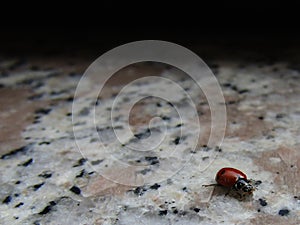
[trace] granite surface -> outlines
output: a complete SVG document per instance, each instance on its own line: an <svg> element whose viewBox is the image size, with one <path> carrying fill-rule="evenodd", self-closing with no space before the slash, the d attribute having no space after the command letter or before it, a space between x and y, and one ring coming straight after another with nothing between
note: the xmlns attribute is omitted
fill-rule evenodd
<svg viewBox="0 0 300 225"><path fill-rule="evenodd" d="M156 63L140 63L129 66L116 73L108 82L96 101L91 96L99 92L97 80L86 81L85 91L74 99L75 91L84 71L93 60L79 57L25 58L1 57L0 64L1 73L0 82L1 153L0 174L0 224L168 224L300 224L300 128L300 71L298 61L258 59L247 54L240 58L232 59L213 57L207 62L218 80L226 102L227 122L225 137L220 146L207 146L211 128L211 112L205 96L187 75L172 67ZM228 166L238 168L260 184L250 198L241 200L230 194L226 195L227 190L221 187L202 187L203 184L213 183L216 172L221 168ZM186 91L195 105L201 126L200 136L194 149L195 122L188 108L189 104L183 94L170 92L168 80L172 80ZM147 97L135 105L128 114L128 103L135 93L151 91L158 88L168 94L173 102L153 97ZM141 76L154 75L167 79L156 79L133 83L118 103L111 122L111 105L124 86ZM128 147L140 143L147 147L147 139L151 135L150 143L160 140L162 132L165 136L158 148L142 151L131 151ZM174 106L186 112L186 119L183 123ZM135 136L130 136L123 130L128 121ZM130 167L116 164L111 158L117 159ZM116 132L122 137L122 142L115 137ZM95 119L94 127L89 125ZM97 116L93 117L94 109Z"/></svg>

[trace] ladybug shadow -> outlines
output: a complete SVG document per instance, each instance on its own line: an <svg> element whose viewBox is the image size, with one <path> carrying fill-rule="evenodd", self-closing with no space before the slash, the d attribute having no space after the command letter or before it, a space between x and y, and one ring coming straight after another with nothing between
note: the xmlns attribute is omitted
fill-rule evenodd
<svg viewBox="0 0 300 225"><path fill-rule="evenodd" d="M234 199L240 201L251 201L253 197L253 194L242 195L238 192L234 190L231 188L229 188L221 186L215 186L212 192L212 193L211 197L217 196L221 197L223 196L224 201L226 201L230 199Z"/></svg>

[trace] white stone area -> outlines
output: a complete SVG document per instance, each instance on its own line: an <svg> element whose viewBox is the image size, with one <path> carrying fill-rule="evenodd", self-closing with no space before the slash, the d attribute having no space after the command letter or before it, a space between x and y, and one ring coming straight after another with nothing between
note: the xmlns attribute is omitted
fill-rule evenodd
<svg viewBox="0 0 300 225"><path fill-rule="evenodd" d="M206 141L210 134L210 112L205 96L194 82L185 75L174 69L167 68L159 74L163 79L151 79L146 82L135 83L116 100L117 94L123 86L118 84L111 85L99 99L92 99L93 94L98 93L97 84L93 79L86 83L86 91L73 101L63 101L74 94L80 77L55 76L55 71L29 71L14 73L8 77L0 78L0 83L10 88L15 88L26 79L38 80L44 84L33 89L34 93L43 95L42 100L49 103L46 107L50 111L39 116L38 122L28 125L22 133L22 137L27 140L23 150L13 154L3 154L0 160L0 224L79 224L116 225L147 224L152 225L207 224L262 224L266 221L288 224L299 224L300 206L299 186L300 146L300 76L299 71L289 68L287 64L279 62L269 65L258 66L254 64L245 64L242 68L238 62L216 61L218 70L215 74L226 100L227 122L226 134L221 146L207 146ZM203 184L215 183L215 174L221 167L235 167L247 174L249 178L260 182L253 195L241 200L233 194L226 195L227 189L220 187L202 187ZM162 91L168 99L149 97L143 99L132 108L131 115L128 115L131 100L143 93ZM182 87L182 92L175 92L169 86L171 81ZM196 108L196 116L190 109L189 97ZM111 109L114 102L118 103L113 114ZM197 123L198 118L200 122L200 134L199 138ZM130 124L131 133L124 129ZM72 111L74 102L79 107Z"/></svg>

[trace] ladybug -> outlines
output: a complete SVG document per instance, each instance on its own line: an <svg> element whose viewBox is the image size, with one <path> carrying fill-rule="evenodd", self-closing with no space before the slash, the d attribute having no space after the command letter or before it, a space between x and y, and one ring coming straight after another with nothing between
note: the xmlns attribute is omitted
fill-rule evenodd
<svg viewBox="0 0 300 225"><path fill-rule="evenodd" d="M253 184L253 180L249 180L246 175L246 174L239 170L234 168L227 167L220 169L217 173L215 179L217 183L218 184L202 185L206 187L209 186L221 186L228 187L235 191L239 194L240 197L244 197L245 195L249 195L253 193L254 190L256 190L255 186Z"/></svg>

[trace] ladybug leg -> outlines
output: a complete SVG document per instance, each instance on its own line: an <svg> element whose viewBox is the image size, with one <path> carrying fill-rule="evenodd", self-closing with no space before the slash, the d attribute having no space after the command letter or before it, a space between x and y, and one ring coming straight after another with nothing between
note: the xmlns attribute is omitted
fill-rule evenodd
<svg viewBox="0 0 300 225"><path fill-rule="evenodd" d="M225 196L227 196L231 193L232 189L230 188L225 194Z"/></svg>
<svg viewBox="0 0 300 225"><path fill-rule="evenodd" d="M240 201L245 200L245 195L243 195L239 193L238 192L239 198Z"/></svg>
<svg viewBox="0 0 300 225"><path fill-rule="evenodd" d="M243 200L245 199L245 194L241 194L241 192L234 186L232 187L231 187L225 195L226 196L231 193L232 193L235 198L237 198L242 201Z"/></svg>
<svg viewBox="0 0 300 225"><path fill-rule="evenodd" d="M252 179L248 179L247 182L253 185L257 184L256 183L256 181Z"/></svg>
<svg viewBox="0 0 300 225"><path fill-rule="evenodd" d="M203 187L216 186L221 186L219 184L216 183L212 184L202 185Z"/></svg>
<svg viewBox="0 0 300 225"><path fill-rule="evenodd" d="M230 190L234 191L235 197L239 199L240 200L244 200L245 199L245 195L241 194L240 192L233 188Z"/></svg>

